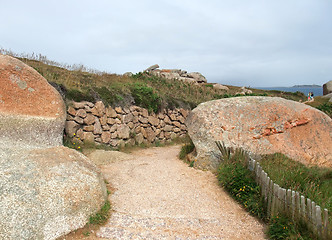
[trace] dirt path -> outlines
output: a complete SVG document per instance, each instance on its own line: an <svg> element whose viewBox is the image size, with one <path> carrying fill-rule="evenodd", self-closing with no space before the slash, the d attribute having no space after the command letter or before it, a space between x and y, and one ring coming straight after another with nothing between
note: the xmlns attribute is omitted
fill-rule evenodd
<svg viewBox="0 0 332 240"><path fill-rule="evenodd" d="M246 212L219 187L216 178L212 173L198 170L190 167L177 158L180 149L179 145L170 147L154 148L139 150L131 154L132 158L127 157L119 161L113 161L109 164L101 165L101 169L107 181L111 183L114 189L110 199L114 211L107 224L98 230L91 239L223 239L265 239L263 231L264 226Z"/></svg>

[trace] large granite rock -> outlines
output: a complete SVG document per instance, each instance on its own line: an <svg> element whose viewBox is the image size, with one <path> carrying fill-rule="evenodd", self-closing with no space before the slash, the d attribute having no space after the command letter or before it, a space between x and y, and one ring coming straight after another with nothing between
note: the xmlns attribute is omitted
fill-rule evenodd
<svg viewBox="0 0 332 240"><path fill-rule="evenodd" d="M83 155L74 150L62 146L63 133L66 117L65 106L61 97L53 87L48 84L46 80L33 69L13 57L0 55L0 190L0 239L12 240L23 239L55 239L85 225L88 221L89 216L97 212L107 199L106 186L98 169Z"/></svg>
<svg viewBox="0 0 332 240"><path fill-rule="evenodd" d="M66 115L65 105L59 93L36 71L22 62L12 57L8 56L0 55L0 145L4 146L33 147L45 147L58 146L62 145L62 133L64 126Z"/></svg>
<svg viewBox="0 0 332 240"><path fill-rule="evenodd" d="M214 141L220 140L228 147L237 147L242 148L255 154L268 154L278 152L283 153L297 161L307 164L311 164L332 167L332 120L325 114L318 110L307 105L279 98L261 97L236 97L238 98L223 99L207 102L201 104L191 112L186 121L188 132L197 150L197 160L196 164L200 168L214 170L218 167L220 159L218 158L219 152Z"/></svg>
<svg viewBox="0 0 332 240"><path fill-rule="evenodd" d="M325 98L328 98L330 103L331 101L332 103L332 92L323 96L321 97Z"/></svg>
<svg viewBox="0 0 332 240"><path fill-rule="evenodd" d="M195 72L187 73L187 71L179 69L163 69L159 70L159 64L158 66L157 64L150 67L143 72L148 72L149 74L167 79L175 79L180 80L187 83L206 83L207 79L200 73L199 72Z"/></svg>
<svg viewBox="0 0 332 240"><path fill-rule="evenodd" d="M0 219L0 239L13 240L22 239L55 239L76 229L81 228L87 223L90 215L96 213L101 207L107 198L106 187L102 177L98 169L82 154L74 150L63 147L55 147L46 149L28 149L20 150L13 148L0 148Z"/></svg>
<svg viewBox="0 0 332 240"><path fill-rule="evenodd" d="M332 93L332 80L328 82L323 85L323 95L328 95L326 94Z"/></svg>

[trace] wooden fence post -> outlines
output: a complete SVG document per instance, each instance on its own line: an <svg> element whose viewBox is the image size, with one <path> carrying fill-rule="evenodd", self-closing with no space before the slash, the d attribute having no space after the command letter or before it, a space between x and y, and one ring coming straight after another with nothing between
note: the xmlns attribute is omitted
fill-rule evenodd
<svg viewBox="0 0 332 240"><path fill-rule="evenodd" d="M318 236L321 237L322 235L322 221L321 210L320 206L316 206L316 217L315 215L316 221L316 225Z"/></svg>
<svg viewBox="0 0 332 240"><path fill-rule="evenodd" d="M320 207L315 202L308 198L306 198L297 191L282 188L271 179L261 166L259 162L249 157L247 160L249 170L254 172L255 176L255 180L260 187L262 195L267 207L267 215L269 219L276 215L280 212L286 214L296 221L303 219L307 224L310 229L321 238L325 239L329 239L330 235L329 223L328 214L328 210L324 209L322 217L322 211Z"/></svg>
<svg viewBox="0 0 332 240"><path fill-rule="evenodd" d="M283 199L283 188L282 188L278 186L279 187L278 192L278 196L277 194L278 200L278 205L277 212L282 212L284 206Z"/></svg>
<svg viewBox="0 0 332 240"><path fill-rule="evenodd" d="M311 215L312 220L313 230L316 234L317 230L317 226L316 217L316 205L314 201L312 201L311 203L312 207L311 205L312 217Z"/></svg>
<svg viewBox="0 0 332 240"><path fill-rule="evenodd" d="M295 219L296 205L297 207L296 202L296 198L295 191L291 191L291 215L293 220Z"/></svg>
<svg viewBox="0 0 332 240"><path fill-rule="evenodd" d="M271 215L274 216L277 214L278 204L278 195L279 187L278 185L274 183L273 186L272 201Z"/></svg>
<svg viewBox="0 0 332 240"><path fill-rule="evenodd" d="M329 223L328 216L328 211L325 207L324 211L324 215L323 213L324 217L323 228L324 228L323 230L324 236L327 240L329 236L330 235L328 227Z"/></svg>
<svg viewBox="0 0 332 240"><path fill-rule="evenodd" d="M303 219L307 218L306 217L306 209L305 198L302 194L301 197L301 214L300 214Z"/></svg>
<svg viewBox="0 0 332 240"><path fill-rule="evenodd" d="M300 196L299 192L296 191L295 194L295 209L294 213L295 215L295 219L300 219L301 215L301 209L300 200Z"/></svg>
<svg viewBox="0 0 332 240"><path fill-rule="evenodd" d="M272 214L271 213L272 204L273 194L273 186L274 184L272 180L268 177L269 184L268 195L267 211L267 214L270 219L271 217Z"/></svg>
<svg viewBox="0 0 332 240"><path fill-rule="evenodd" d="M289 188L286 192L286 209L285 207L286 213L288 213L291 217L292 215L292 190L290 189Z"/></svg>
<svg viewBox="0 0 332 240"><path fill-rule="evenodd" d="M311 211L312 206L311 201L308 197L307 200L307 209L306 218L309 226L312 230L312 218L311 220L312 216L312 209Z"/></svg>

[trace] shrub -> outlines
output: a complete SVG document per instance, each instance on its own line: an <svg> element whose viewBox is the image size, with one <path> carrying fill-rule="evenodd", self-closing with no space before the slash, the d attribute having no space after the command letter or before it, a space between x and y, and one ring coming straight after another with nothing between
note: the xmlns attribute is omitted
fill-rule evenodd
<svg viewBox="0 0 332 240"><path fill-rule="evenodd" d="M76 89L68 89L66 93L66 98L70 100L76 101L77 102L84 101L88 101L93 102L94 100L94 99L91 95Z"/></svg>
<svg viewBox="0 0 332 240"><path fill-rule="evenodd" d="M98 94L102 101L107 105L112 105L115 101L116 97L109 89L105 87L100 87L102 88L94 88L94 89Z"/></svg>
<svg viewBox="0 0 332 240"><path fill-rule="evenodd" d="M136 83L131 89L132 95L134 99L136 104L144 108L148 109L149 112L153 112L157 113L160 109L161 105L161 102L160 97L156 94L152 88L147 86L146 84Z"/></svg>

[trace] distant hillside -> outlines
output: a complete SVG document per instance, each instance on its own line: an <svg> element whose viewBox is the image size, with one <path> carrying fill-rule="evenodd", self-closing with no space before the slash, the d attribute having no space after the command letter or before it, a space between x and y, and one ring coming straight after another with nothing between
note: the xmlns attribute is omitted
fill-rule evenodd
<svg viewBox="0 0 332 240"><path fill-rule="evenodd" d="M176 80L169 80L144 73L139 73L130 77L121 75L98 72L97 73L85 72L81 70L69 70L65 68L46 64L40 61L23 58L19 59L35 69L49 81L63 96L65 100L83 101L84 100L94 102L101 99L106 105L117 106L128 106L134 104L149 108L154 111L157 111L164 108L171 108L182 107L187 109L191 109L195 107L200 103L216 99L238 96L236 93L241 92L241 88L227 85L229 90L222 90L213 88L213 84L209 83L204 83L196 85ZM301 93L292 93L277 91L250 89L253 93L247 95L273 96L277 96L297 101L301 100L303 101L307 98Z"/></svg>
<svg viewBox="0 0 332 240"><path fill-rule="evenodd" d="M297 88L322 88L322 86L313 84L314 85L295 85L292 87Z"/></svg>

